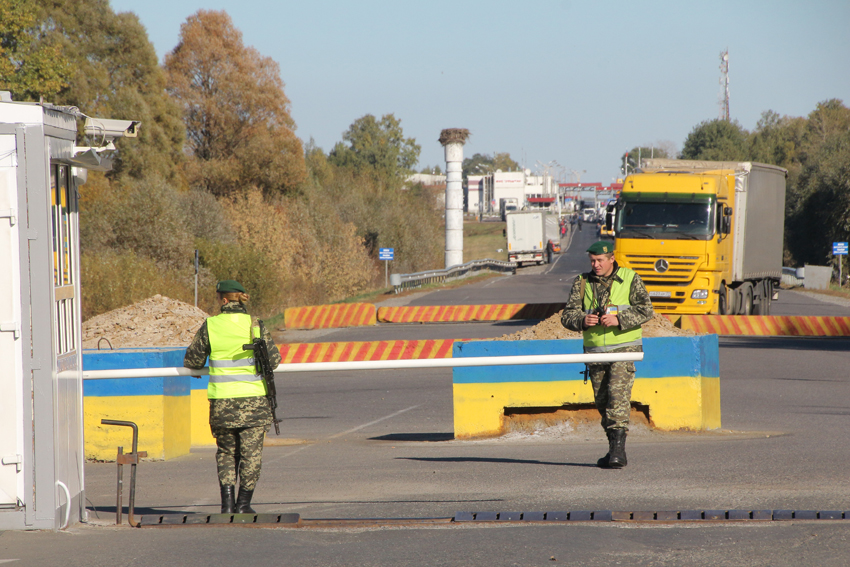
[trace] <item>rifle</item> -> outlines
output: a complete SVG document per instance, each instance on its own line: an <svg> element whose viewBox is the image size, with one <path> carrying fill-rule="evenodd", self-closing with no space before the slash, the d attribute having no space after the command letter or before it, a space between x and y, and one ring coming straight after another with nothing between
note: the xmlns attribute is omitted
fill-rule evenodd
<svg viewBox="0 0 850 567"><path fill-rule="evenodd" d="M280 436L280 429L279 424L281 420L277 418L276 413L277 406L276 393L276 389L274 381L274 370L271 366L267 347L263 338L254 338L252 344L247 344L243 345L243 350L252 350L254 354L255 368L256 373L262 377L267 389L267 395L273 418L273 422L276 434Z"/></svg>

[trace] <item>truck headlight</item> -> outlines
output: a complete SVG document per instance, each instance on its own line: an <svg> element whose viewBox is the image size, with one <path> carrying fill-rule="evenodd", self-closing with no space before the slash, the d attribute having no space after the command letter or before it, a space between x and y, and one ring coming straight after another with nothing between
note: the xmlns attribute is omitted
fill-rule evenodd
<svg viewBox="0 0 850 567"><path fill-rule="evenodd" d="M704 289L697 289L692 292L691 299L707 299L709 294L708 290Z"/></svg>

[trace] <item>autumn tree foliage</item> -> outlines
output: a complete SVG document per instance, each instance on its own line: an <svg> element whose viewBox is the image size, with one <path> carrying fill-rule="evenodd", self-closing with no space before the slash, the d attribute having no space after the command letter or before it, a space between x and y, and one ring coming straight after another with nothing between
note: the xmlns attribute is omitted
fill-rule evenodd
<svg viewBox="0 0 850 567"><path fill-rule="evenodd" d="M400 120L392 114L383 115L380 120L369 113L353 122L329 154L329 161L334 165L355 170L360 173L368 172L399 183L412 173L418 161L421 148L413 138L405 138Z"/></svg>
<svg viewBox="0 0 850 567"><path fill-rule="evenodd" d="M71 69L68 61L61 52L60 46L55 42L48 39L44 30L38 25L37 8L33 0L6 0L0 4L0 90L10 90L15 100L38 100L43 97L47 100L68 86L68 80Z"/></svg>
<svg viewBox="0 0 850 567"><path fill-rule="evenodd" d="M241 32L235 27L229 15L223 11L199 10L182 25L178 45L166 56L165 67L168 78L168 92L181 104L187 134L186 143L189 156L186 172L189 185L202 188L218 196L232 196L252 186L259 187L266 196L294 192L304 180L305 170L302 144L294 133L295 125L289 111L289 101L285 94L278 64L270 58L262 56L256 49L244 45Z"/></svg>

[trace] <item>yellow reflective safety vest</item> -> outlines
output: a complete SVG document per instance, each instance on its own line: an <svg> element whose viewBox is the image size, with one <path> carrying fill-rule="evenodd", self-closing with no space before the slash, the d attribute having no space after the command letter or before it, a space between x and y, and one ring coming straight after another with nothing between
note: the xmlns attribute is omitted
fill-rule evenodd
<svg viewBox="0 0 850 567"><path fill-rule="evenodd" d="M627 330L621 330L616 327L605 327L601 325L596 325L583 331L583 342L585 352L604 352L627 346L636 346L642 344L642 332L640 326ZM630 307L629 300L631 286L636 274L631 269L619 266L616 274L622 282L614 278L606 307L606 313L618 313ZM583 307L585 314L597 310L597 299L593 294L592 283L583 277L584 283Z"/></svg>
<svg viewBox="0 0 850 567"><path fill-rule="evenodd" d="M244 313L223 313L206 319L210 345L209 365L210 377L208 388L208 399L236 398L266 396L266 387L262 377L256 374L252 350L243 350L243 345L251 343L253 336L261 336L259 327L252 328L252 317Z"/></svg>

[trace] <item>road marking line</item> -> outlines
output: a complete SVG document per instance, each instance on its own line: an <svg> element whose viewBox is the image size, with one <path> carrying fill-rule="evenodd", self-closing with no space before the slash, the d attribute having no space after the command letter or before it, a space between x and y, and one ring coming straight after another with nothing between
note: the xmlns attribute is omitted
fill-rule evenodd
<svg viewBox="0 0 850 567"><path fill-rule="evenodd" d="M373 421L348 430L332 435L326 439L331 439L339 437L359 430L378 423L387 419L394 417L403 413L419 407L419 405L415 405L405 409L403 409L383 417Z"/></svg>
<svg viewBox="0 0 850 567"><path fill-rule="evenodd" d="M319 441L324 441L337 438L344 435L354 432L389 419L416 408L420 407L420 404L400 410L388 415L345 431L324 438ZM294 450L279 456L274 459L269 460L269 462L275 462L287 457L291 456L303 450L316 445L314 444L305 444Z"/></svg>

